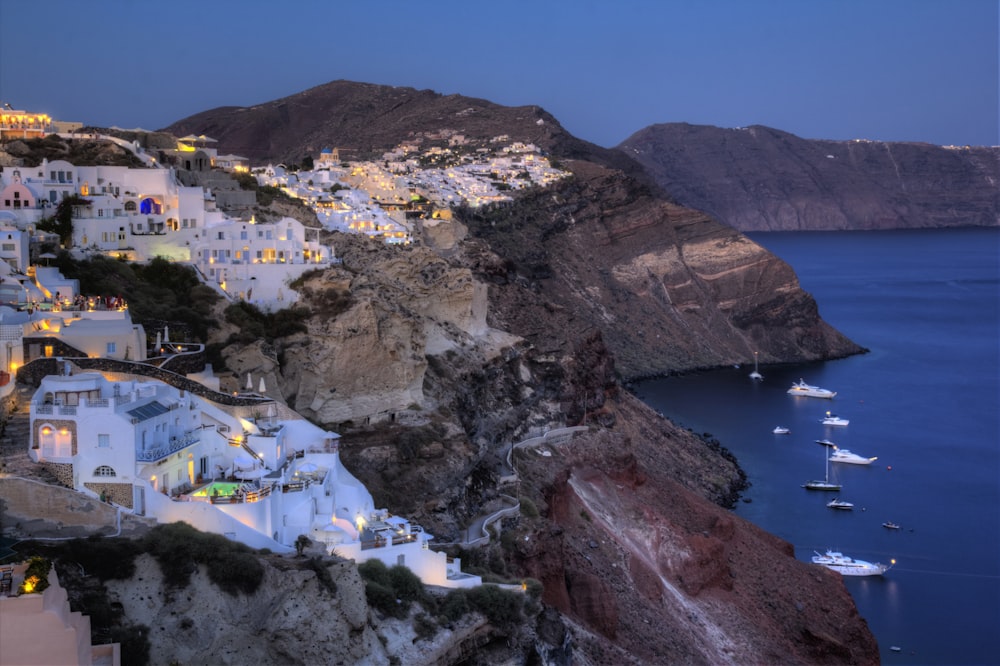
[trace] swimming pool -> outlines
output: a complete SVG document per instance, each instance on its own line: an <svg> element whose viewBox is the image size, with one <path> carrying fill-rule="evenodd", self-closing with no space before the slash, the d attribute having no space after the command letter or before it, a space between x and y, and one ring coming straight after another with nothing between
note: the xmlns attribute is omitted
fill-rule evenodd
<svg viewBox="0 0 1000 666"><path fill-rule="evenodd" d="M190 495L194 497L230 496L235 494L237 490L241 487L240 483L220 481L213 481L194 492Z"/></svg>

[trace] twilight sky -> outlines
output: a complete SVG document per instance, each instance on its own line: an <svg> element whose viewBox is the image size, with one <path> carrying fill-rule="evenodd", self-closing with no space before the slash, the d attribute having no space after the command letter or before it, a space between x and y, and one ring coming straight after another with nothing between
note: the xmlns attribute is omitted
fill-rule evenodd
<svg viewBox="0 0 1000 666"><path fill-rule="evenodd" d="M293 2L242 0L49 0L42 5L20 0L0 0L0 103L98 126L157 129L199 111L226 105L246 106L279 98L337 79L410 87L482 98L504 105L538 104L554 115L573 135L611 147L648 124L682 122L730 127L763 124L807 138L924 141L937 144L999 145L1000 0L509 0L500 3L469 0L297 0Z"/></svg>

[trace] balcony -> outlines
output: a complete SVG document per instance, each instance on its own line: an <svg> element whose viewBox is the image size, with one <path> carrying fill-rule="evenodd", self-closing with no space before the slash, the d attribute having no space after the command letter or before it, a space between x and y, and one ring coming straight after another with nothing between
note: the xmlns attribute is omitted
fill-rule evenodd
<svg viewBox="0 0 1000 666"><path fill-rule="evenodd" d="M172 438L169 443L155 447L136 451L136 460L139 462L154 462L165 458L174 453L199 442L200 438L198 433L192 432L182 437Z"/></svg>

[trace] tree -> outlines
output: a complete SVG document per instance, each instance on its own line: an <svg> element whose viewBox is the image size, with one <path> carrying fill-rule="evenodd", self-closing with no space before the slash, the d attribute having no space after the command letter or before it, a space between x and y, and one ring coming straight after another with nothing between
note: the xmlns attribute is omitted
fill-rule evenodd
<svg viewBox="0 0 1000 666"><path fill-rule="evenodd" d="M74 194L63 198L58 204L55 215L51 218L40 220L36 226L40 230L59 234L61 244L65 247L71 247L72 243L73 230L72 219L74 206L87 205L90 201Z"/></svg>

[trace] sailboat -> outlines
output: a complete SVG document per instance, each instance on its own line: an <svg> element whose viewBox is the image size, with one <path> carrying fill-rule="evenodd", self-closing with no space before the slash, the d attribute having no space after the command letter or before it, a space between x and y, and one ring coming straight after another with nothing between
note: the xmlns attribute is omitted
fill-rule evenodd
<svg viewBox="0 0 1000 666"><path fill-rule="evenodd" d="M759 352L754 351L754 358L755 362L754 371L748 376L755 381L759 381L763 380L763 376L759 373L758 368L758 356Z"/></svg>
<svg viewBox="0 0 1000 666"><path fill-rule="evenodd" d="M802 487L810 490L831 491L838 491L842 489L842 484L833 483L829 481L829 456L825 447L824 448L825 470L825 477L823 481L815 480L807 481Z"/></svg>

